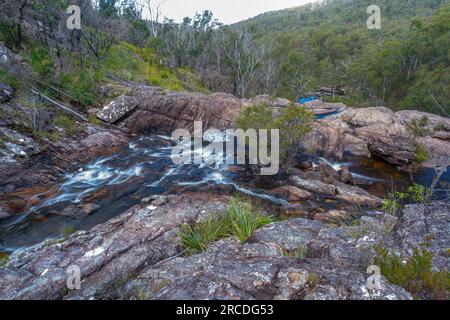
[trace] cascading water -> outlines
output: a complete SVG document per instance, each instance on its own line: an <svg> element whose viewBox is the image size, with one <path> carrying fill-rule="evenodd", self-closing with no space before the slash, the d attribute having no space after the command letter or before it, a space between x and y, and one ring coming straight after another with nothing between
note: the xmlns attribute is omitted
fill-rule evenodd
<svg viewBox="0 0 450 320"><path fill-rule="evenodd" d="M239 192L281 206L289 205L287 199L275 196L269 191L277 185L265 182L265 186L253 183L256 178L244 177L230 168L226 163L227 152L203 155L205 161L201 164L173 164L171 156L173 146L170 137L156 136L142 136L130 142L128 147L111 156L98 159L84 166L77 171L66 175L59 186L59 191L52 197L30 208L22 214L0 221L0 252L9 252L19 250L47 239L61 237L63 227L68 227L77 230L85 230L104 222L139 203L141 199L154 195L177 194L187 191L199 191L216 190L228 193ZM354 178L362 181L362 186L374 194L382 196L389 192L393 180L397 185L410 183L408 175L399 173L394 167L384 165L380 168L380 163L373 160L351 159L345 162L332 162L324 158L317 158L314 165L325 163L338 171L347 166ZM100 209L93 214L74 219L60 214L69 206L94 202ZM434 176L428 171L423 171L416 181L428 185ZM224 141L235 138L221 135L203 137L207 141ZM450 170L442 177L446 181L450 181ZM186 141L186 146L190 148L193 141ZM202 152L199 149L192 152L198 155Z"/></svg>
<svg viewBox="0 0 450 320"><path fill-rule="evenodd" d="M170 137L160 136L142 136L129 143L128 147L111 156L99 159L81 168L76 172L67 174L60 185L59 190L55 196L29 209L25 213L0 222L0 251L12 251L29 246L49 238L60 237L62 227L72 227L76 229L88 229L117 215L136 204L142 199L151 195L170 194L175 194L191 189L226 188L231 192L236 191L277 204L287 204L286 200L278 198L263 190L255 190L247 187L245 179L241 179L239 175L229 170L226 161L226 153L208 154L203 154L204 162L198 165L190 164L174 164L171 159L172 145ZM67 206L94 202L101 207L95 214L77 219L59 215ZM222 135L213 137L204 136L206 140L226 141L229 137ZM202 153L199 149L192 151L198 155ZM188 140L189 148L192 142ZM95 194L102 194L99 198Z"/></svg>

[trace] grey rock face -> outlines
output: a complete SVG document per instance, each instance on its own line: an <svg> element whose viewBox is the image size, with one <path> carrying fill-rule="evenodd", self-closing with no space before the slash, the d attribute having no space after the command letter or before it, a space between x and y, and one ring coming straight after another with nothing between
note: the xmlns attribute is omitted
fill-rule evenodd
<svg viewBox="0 0 450 320"><path fill-rule="evenodd" d="M0 127L0 136L3 135L8 142L5 143L4 147L16 156L23 157L35 154L39 152L39 149L36 143L33 139L22 134L14 130L4 127Z"/></svg>
<svg viewBox="0 0 450 320"><path fill-rule="evenodd" d="M400 166L411 164L415 158L415 146L417 142L427 148L431 159L423 165L429 167L434 165L433 159L450 158L449 152L450 148L448 137L450 119L422 112L405 110L395 113L386 107L377 107L375 108L362 108L354 109L350 108L335 116L318 121L313 126L313 130L299 143L306 149L314 149L322 152L328 157L333 157L337 159L342 159L345 152L358 156L370 156L374 155L382 158L392 164ZM424 137L415 137L410 128L411 121L420 119L425 116L429 121L425 129L429 130Z"/></svg>
<svg viewBox="0 0 450 320"><path fill-rule="evenodd" d="M294 176L290 177L290 182L294 185L312 192L317 192L325 195L334 196L336 192L336 190L335 186L331 185L332 184L325 183L319 180L312 180L304 179L298 176Z"/></svg>
<svg viewBox="0 0 450 320"><path fill-rule="evenodd" d="M299 218L272 223L256 231L244 245L234 238L226 238L211 244L205 252L183 257L177 233L182 224L202 220L214 212L225 209L228 198L201 194L184 194L186 195L146 199L143 204L132 208L120 216L87 232L81 231L62 241L49 241L11 256L8 263L0 271L0 299L100 299L116 298L129 299L371 299L412 299L411 294L381 277L381 290L371 290L368 286L366 269L372 262L374 244L380 244L393 251L408 252L432 231L435 237L430 247L437 256L433 262L435 269L444 268L449 264L442 253L448 242L448 216L450 209L446 203L432 203L428 208L420 205L407 206L399 220L394 217L378 212L368 212L359 226L331 228L320 222ZM82 273L81 290L66 290L67 268L72 265L79 266Z"/></svg>
<svg viewBox="0 0 450 320"><path fill-rule="evenodd" d="M0 103L4 103L10 101L12 98L14 94L14 91L12 87L6 84L0 83Z"/></svg>
<svg viewBox="0 0 450 320"><path fill-rule="evenodd" d="M99 119L110 124L113 124L127 116L136 109L137 105L137 101L134 97L126 96L120 96L109 104L105 106L102 110L98 111L97 116Z"/></svg>
<svg viewBox="0 0 450 320"><path fill-rule="evenodd" d="M327 183L317 180L318 179L324 179L324 175L319 173L318 178L316 179L308 179L306 173L304 177L296 176L290 176L290 182L294 185L309 191L319 193L323 195L336 198L336 199L344 201L348 203L371 206L375 206L381 204L381 199L375 196L371 195L366 191L358 187L349 185L336 180L339 178L336 172L331 168L335 175L326 175L325 179Z"/></svg>
<svg viewBox="0 0 450 320"><path fill-rule="evenodd" d="M436 202L431 204L421 205L408 205L404 207L395 230L394 238L399 247L401 253L407 256L412 256L414 250L428 244L426 249L434 254L433 261L433 265L437 270L450 271L450 257L449 253L450 233L450 204L443 202Z"/></svg>
<svg viewBox="0 0 450 320"><path fill-rule="evenodd" d="M176 255L180 252L178 248L176 231L181 224L199 219L207 212L212 212L222 207L224 202L217 199L210 199L206 196L195 195L195 197L183 196L171 197L170 206L158 207L152 203L146 206L132 208L120 216L94 228L87 232L77 232L66 241L48 241L30 248L20 253L11 255L8 264L0 270L0 299L21 299L106 298L112 294L117 284L146 266ZM66 282L68 277L67 268L72 265L80 267L83 283L81 291L73 292L68 292Z"/></svg>

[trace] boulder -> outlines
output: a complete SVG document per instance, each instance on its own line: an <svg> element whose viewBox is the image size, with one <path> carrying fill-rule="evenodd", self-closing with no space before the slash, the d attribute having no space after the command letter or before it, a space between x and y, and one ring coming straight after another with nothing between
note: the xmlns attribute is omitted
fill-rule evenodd
<svg viewBox="0 0 450 320"><path fill-rule="evenodd" d="M340 171L338 172L339 176L339 180L343 183L348 184L352 184L353 182L353 176L352 174L347 167L342 167Z"/></svg>
<svg viewBox="0 0 450 320"><path fill-rule="evenodd" d="M92 214L100 208L100 206L96 204L90 203L86 203L88 204L78 205L70 205L67 207L62 211L57 213L59 215L67 217L74 219L81 219L87 216Z"/></svg>
<svg viewBox="0 0 450 320"><path fill-rule="evenodd" d="M363 205L370 206L374 207L380 205L383 200L379 198L370 194L366 191L358 187L339 182L336 181L334 184L336 188L336 193L335 197L340 200L353 204Z"/></svg>
<svg viewBox="0 0 450 320"><path fill-rule="evenodd" d="M395 117L395 113L391 109L384 107L374 107L372 108L366 108L354 109L350 108L348 109L340 115L340 119L354 127L362 127L369 126L374 124L378 124L389 125L394 124L396 120Z"/></svg>
<svg viewBox="0 0 450 320"><path fill-rule="evenodd" d="M28 155L31 155L39 153L39 149L35 141L31 138L23 134L11 129L4 127L0 127L0 134L4 136L8 142L6 142L4 146L12 153L17 156L24 157Z"/></svg>
<svg viewBox="0 0 450 320"><path fill-rule="evenodd" d="M110 124L113 124L124 118L137 108L138 104L135 97L123 95L114 100L97 112L97 117L101 120Z"/></svg>
<svg viewBox="0 0 450 320"><path fill-rule="evenodd" d="M330 165L323 163L318 165L315 169L315 170L320 176L322 181L326 183L332 184L335 181L339 179L339 175L338 174Z"/></svg>
<svg viewBox="0 0 450 320"><path fill-rule="evenodd" d="M289 201L294 201L292 202L307 200L311 198L311 193L307 191L294 186L284 186L275 189L271 191L273 194L279 196L288 198Z"/></svg>
<svg viewBox="0 0 450 320"><path fill-rule="evenodd" d="M219 93L208 95L197 93L179 92L167 91L161 88L141 86L135 89L126 96L122 96L103 108L97 115L101 119L110 123L118 123L136 133L158 133L170 134L176 129L184 128L192 131L194 123L194 121L202 121L204 130L209 128L224 129L232 128L234 120L242 106L240 100L229 94Z"/></svg>
<svg viewBox="0 0 450 320"><path fill-rule="evenodd" d="M329 196L334 196L336 192L336 187L331 184L325 183L319 180L310 180L304 179L299 176L291 176L290 178L290 182L297 187L305 189L309 191L314 192L320 193Z"/></svg>
<svg viewBox="0 0 450 320"><path fill-rule="evenodd" d="M313 150L321 153L326 157L342 160L345 154L368 157L377 156L396 166L402 167L410 165L416 159L416 147L417 143L421 144L426 147L430 155L430 160L422 165L429 167L435 166L434 158L450 158L449 124L450 119L422 112L405 110L395 113L386 107L376 107L374 108L361 108L355 109L349 108L337 115L314 122L312 131L303 138L299 145L308 150ZM424 136L415 136L409 125L413 119L420 119L424 116L428 119Z"/></svg>

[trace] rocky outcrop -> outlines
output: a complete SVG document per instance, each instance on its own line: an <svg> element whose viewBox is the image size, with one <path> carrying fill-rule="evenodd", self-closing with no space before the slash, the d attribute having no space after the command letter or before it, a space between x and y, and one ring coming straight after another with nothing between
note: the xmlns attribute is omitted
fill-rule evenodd
<svg viewBox="0 0 450 320"><path fill-rule="evenodd" d="M436 269L450 272L450 254L448 246L450 242L450 224L449 220L450 208L450 203L440 202L421 205L409 205L405 206L397 224L394 237L395 242L398 246L398 252L406 256L411 256L416 248L422 248L425 244L427 251L433 252L433 265ZM395 252L395 247L392 248Z"/></svg>
<svg viewBox="0 0 450 320"><path fill-rule="evenodd" d="M123 95L114 100L97 112L97 117L101 120L110 124L113 124L117 122L127 116L136 109L138 105L135 97L131 97L129 96Z"/></svg>
<svg viewBox="0 0 450 320"><path fill-rule="evenodd" d="M150 200L141 206L133 207L120 216L94 228L87 232L78 232L65 241L48 241L11 256L7 265L0 270L0 299L54 299L75 297L92 298L107 298L113 291L117 284L137 273L148 265L152 265L165 259L179 254L177 235L177 228L182 224L201 219L207 212L211 213L225 206L222 198L214 198L198 195L192 196L187 195L170 197L167 205L159 206L167 201L160 199ZM72 265L80 268L83 281L82 290L70 293L66 290L67 268Z"/></svg>
<svg viewBox="0 0 450 320"><path fill-rule="evenodd" d="M276 98L266 95L260 95L250 99L239 99L230 94L218 93L207 95L197 93L177 92L169 91L156 87L141 86L118 98L107 105L97 112L97 117L103 121L112 124L117 124L129 128L134 132L145 133L170 133L176 129L183 128L192 130L194 121L203 121L203 129L211 128L222 129L233 128L235 119L241 109L257 104L265 104L272 109L275 116L292 103L288 99ZM306 104L307 109L318 115L342 112L347 108L345 105L328 103L319 100L315 102Z"/></svg>
<svg viewBox="0 0 450 320"><path fill-rule="evenodd" d="M243 107L249 106L252 105L265 104L271 108L284 108L288 107L291 103L291 101L287 99L281 98L275 98L268 95L259 95L249 99L242 99L241 102Z"/></svg>
<svg viewBox="0 0 450 320"><path fill-rule="evenodd" d="M373 244L385 239L386 245L394 246L405 242L398 229L405 224L412 223L413 215L405 215L405 221L398 224L394 217L374 212L363 218L360 226L330 228L320 222L299 218L273 223L257 231L243 244L232 238L224 239L210 245L205 252L183 257L176 232L182 224L202 220L226 207L227 198L203 194L186 194L179 196L150 198L114 219L85 232L81 231L62 241L48 241L10 256L6 265L0 269L0 299L105 299L112 298L133 299L412 299L411 294L381 277L382 290L374 291L367 288L368 275L364 271L371 262ZM81 289L69 291L66 286L69 266L78 266L81 272ZM436 234L436 246L442 248L445 235L440 232ZM432 215L427 221L429 227L439 226ZM437 202L436 207L448 214L449 208Z"/></svg>
<svg viewBox="0 0 450 320"><path fill-rule="evenodd" d="M10 129L0 127L1 133L8 133L8 139L13 139L25 154L17 155L7 149L3 152L0 146L0 157L3 161L0 164L0 205L2 213L0 218L23 212L32 206L54 194L55 190L52 186L63 173L72 170L77 169L80 164L86 162L103 155L109 155L128 144L129 136L120 130L104 128L89 124L80 131L80 136L74 137L64 137L57 141L49 141L46 149L42 151L39 150L33 139ZM19 161L17 157L33 156L23 161Z"/></svg>
<svg viewBox="0 0 450 320"><path fill-rule="evenodd" d="M412 299L411 294L381 277L381 290L374 291L367 288L368 275L363 271L372 263L374 244L380 244L390 250L407 256L425 240L431 241L429 248L435 255L433 265L436 270L447 270L448 264L447 246L449 239L447 216L450 212L450 207L447 203L436 202L427 206L415 205L406 206L399 219L383 213L369 212L362 218L360 226L331 228L320 222L299 218L273 223L257 231L243 244L232 238L224 239L212 244L205 252L184 257L178 243L177 230L182 224L202 220L214 212L224 210L228 198L203 194L186 194L179 196L146 198L141 205L132 208L120 216L87 232L79 232L62 241L49 241L10 256L8 263L0 271L0 299L103 299L112 298L133 299ZM82 275L81 289L70 291L66 288L68 266L79 266Z"/></svg>
<svg viewBox="0 0 450 320"><path fill-rule="evenodd" d="M304 105L306 109L311 111L315 113L315 114L319 116L323 115L336 114L344 111L348 108L345 104L341 103L329 103L318 99L313 101L307 102Z"/></svg>
<svg viewBox="0 0 450 320"><path fill-rule="evenodd" d="M435 166L435 159L450 159L450 143L447 137L450 125L450 119L426 113L415 111L401 111L396 113L385 107L376 108L348 109L339 114L316 122L313 129L301 143L306 150L316 150L328 157L342 159L346 153L356 156L375 156L380 157L392 164L399 166L410 165L416 158L416 144L422 144L428 151L431 159L423 165L428 166ZM418 122L423 117L429 119L423 129L424 136L418 136L411 127L411 123L415 118Z"/></svg>
<svg viewBox="0 0 450 320"><path fill-rule="evenodd" d="M103 108L97 115L101 120L111 123L115 123L120 122L119 125L128 128L132 131L138 133L170 133L176 129L185 128L189 130L193 129L194 121L203 121L203 127L205 130L209 128L225 129L233 127L233 122L241 107L240 100L229 94L219 93L208 95L198 93L176 92L167 91L161 88L151 87L140 87L135 89L128 95L119 97L119 98Z"/></svg>
<svg viewBox="0 0 450 320"><path fill-rule="evenodd" d="M285 186L277 188L271 191L274 195L287 198L290 201L294 202L298 201L307 200L311 198L312 197L311 193L307 191L294 186L288 186Z"/></svg>
<svg viewBox="0 0 450 320"><path fill-rule="evenodd" d="M290 184L316 194L329 198L333 198L345 202L343 203L355 204L364 206L375 207L381 204L381 199L370 194L366 191L357 186L347 184L353 182L351 178L351 173L347 171L343 170L340 175L331 167L325 164L321 164L312 169L305 171L294 172L289 178ZM287 194L292 196L293 191ZM343 180L347 183L342 182Z"/></svg>

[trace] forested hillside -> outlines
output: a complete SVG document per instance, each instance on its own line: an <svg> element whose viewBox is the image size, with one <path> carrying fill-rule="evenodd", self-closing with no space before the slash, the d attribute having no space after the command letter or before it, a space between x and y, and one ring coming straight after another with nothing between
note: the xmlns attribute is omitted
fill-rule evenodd
<svg viewBox="0 0 450 320"><path fill-rule="evenodd" d="M348 95L338 98L351 105L386 105L394 109L416 109L448 115L450 111L449 49L450 45L450 1L441 0L413 1L409 0L389 1L349 0L337 0L275 12L270 12L232 26L219 27L209 13L186 20L179 26L169 21L165 24L156 48L175 65L187 65L202 75L206 85L213 91L225 90L244 97L264 93L295 99L307 95L321 87L345 87ZM368 18L367 7L372 4L380 5L382 21L381 30L368 30L366 23Z"/></svg>
<svg viewBox="0 0 450 320"><path fill-rule="evenodd" d="M25 58L45 80L60 89L78 103L89 105L98 104L99 84L114 77L126 81L142 82L177 90L208 91L226 91L245 98L258 94L266 94L294 99L312 94L322 87L344 89L345 95L326 98L356 106L385 105L393 109L416 109L449 116L450 110L450 63L450 5L448 0L401 0L395 1L337 0L264 14L232 26L223 26L210 11L201 12L179 24L162 16L152 1L122 0L81 1L82 30L68 30L65 25L68 16L65 12L68 0L45 0L41 1L15 0L16 5L0 5L5 7L0 16L0 40L8 47L22 53ZM382 22L380 30L369 30L366 25L368 5L380 5ZM10 71L1 70L3 81L11 81Z"/></svg>
<svg viewBox="0 0 450 320"><path fill-rule="evenodd" d="M395 108L415 108L449 115L450 109L449 103L450 93L449 62L450 36L450 7L448 1L435 0L423 1L402 0L396 1L371 1L367 0L347 1L331 1L313 10L311 5L303 7L264 14L241 24L255 31L256 37L266 46L272 49L272 53L264 65L276 64L275 77L279 79L272 89L280 95L293 97L301 95L321 85L349 87L352 103L385 104ZM366 26L367 15L366 8L372 4L380 5L382 21L381 30L369 30Z"/></svg>

